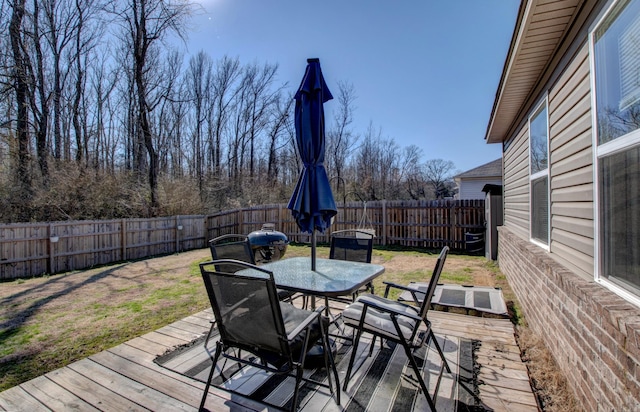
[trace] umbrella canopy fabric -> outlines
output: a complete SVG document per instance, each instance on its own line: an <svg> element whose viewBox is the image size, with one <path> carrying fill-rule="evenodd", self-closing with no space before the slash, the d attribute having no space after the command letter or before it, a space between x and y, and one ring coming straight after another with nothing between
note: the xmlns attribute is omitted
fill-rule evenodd
<svg viewBox="0 0 640 412"><path fill-rule="evenodd" d="M319 59L307 59L308 63L304 77L296 94L295 119L296 140L300 156L304 166L301 172L296 186L287 208L292 209L292 214L302 232L313 233L314 229L323 232L330 226L332 217L338 213L327 174L323 164L325 156L325 141L324 108L323 104L333 98L325 82L321 71Z"/></svg>

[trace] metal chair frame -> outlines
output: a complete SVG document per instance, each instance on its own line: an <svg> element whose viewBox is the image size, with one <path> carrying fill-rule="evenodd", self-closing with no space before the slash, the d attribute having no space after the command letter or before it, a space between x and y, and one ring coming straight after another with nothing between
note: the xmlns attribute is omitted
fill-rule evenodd
<svg viewBox="0 0 640 412"><path fill-rule="evenodd" d="M345 309L342 317L346 324L354 329L355 337L353 341L353 348L343 388L346 392L356 355L356 350L363 332L371 333L374 337L370 345L369 356L371 356L376 338L387 339L400 344L403 348L412 368L432 410L436 411L435 404L444 369L451 374L451 370L446 360L442 349L436 339L427 316L431 301L449 250L446 245L438 257L426 294L419 308L414 306L387 299L390 288L409 289L401 285L387 283L384 298L371 295L365 295L358 297L354 303ZM442 361L433 397L431 397L414 356L413 351L432 341ZM395 329L380 331L367 326L367 318L369 311L373 311L371 316L388 317ZM403 332L399 322L403 318L416 322L408 339ZM358 321L355 323L348 317L344 313L350 310L358 311L361 306L361 313ZM425 325L427 329L419 335L421 323ZM408 310L416 314L407 313Z"/></svg>
<svg viewBox="0 0 640 412"><path fill-rule="evenodd" d="M291 407L292 412L297 409L300 383L304 381L327 387L334 393L331 377L331 370L334 376L336 403L340 405L340 383L326 329L327 320L323 321L321 314L324 306L310 312L279 301L272 272L248 263L234 260L222 259L200 264L200 269L213 311L220 336L213 354L208 348L208 342L212 336L213 326L205 340L205 349L212 360L212 364L201 401L200 411L203 411L209 389L220 357L268 371L275 374L284 374L295 377L296 381ZM315 342L310 341L313 325L319 325L320 335L328 384L303 377L303 370L307 351ZM244 333L238 334L238 330L245 331L252 326L245 321L256 318L268 320L276 329L269 334L259 333L253 335ZM298 319L304 319L295 324L295 329L286 331L283 310L296 315ZM235 310L242 314L242 325L231 323L230 314ZM261 362L241 357L241 351L247 351L257 356ZM221 272L218 267L237 268L232 272ZM265 291L268 298L269 306L264 308L265 295L260 291ZM256 332L269 325L255 324ZM223 296L231 291L237 293L237 297ZM232 349L239 349L238 355L227 353ZM251 268L251 275L238 271ZM226 388L221 389L243 396L247 396ZM278 405L268 405L280 409Z"/></svg>

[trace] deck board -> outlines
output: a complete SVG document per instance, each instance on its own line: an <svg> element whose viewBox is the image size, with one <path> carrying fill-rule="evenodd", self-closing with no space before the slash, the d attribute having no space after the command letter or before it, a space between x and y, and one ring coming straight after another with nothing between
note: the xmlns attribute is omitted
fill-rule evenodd
<svg viewBox="0 0 640 412"><path fill-rule="evenodd" d="M44 411L50 411L52 410L41 403L23 388L24 384L14 387L0 393L0 407L7 411L29 411L33 412Z"/></svg>
<svg viewBox="0 0 640 412"><path fill-rule="evenodd" d="M112 390L67 367L59 369L47 375L51 380L55 382L61 387L73 393L78 394L88 403L97 406L102 410L123 411L148 410L143 408L139 405L124 397L120 396Z"/></svg>
<svg viewBox="0 0 640 412"><path fill-rule="evenodd" d="M117 391L119 396L122 396L141 406L153 411L166 410L182 411L193 410L193 406L189 405L174 398L170 394L166 394L154 389L156 385L148 386L124 375L120 371L116 371L89 359L84 359L69 365L72 369L92 379L103 386L112 388ZM156 377L161 380L161 375Z"/></svg>
<svg viewBox="0 0 640 412"><path fill-rule="evenodd" d="M75 410L91 412L99 410L69 391L57 384L48 377L40 376L23 384L23 388L39 401L53 410Z"/></svg>
<svg viewBox="0 0 640 412"><path fill-rule="evenodd" d="M213 317L210 309L192 315L160 329L136 338L0 393L0 410L14 411L81 410L121 410L196 411L204 388L204 383L160 366L153 361L156 357L177 346L184 345L207 332ZM526 368L520 359L512 325L508 320L476 317L447 312L429 311L429 318L450 365L457 374L460 339L480 341L475 358L480 365L479 379L483 382L478 386L482 403L496 411L537 411L537 405L531 390ZM364 334L353 376L346 391L341 391L342 404L337 406L326 389L321 388L301 406L304 411L341 411L358 406L369 411L387 411L391 400L400 392L406 399L406 405L416 411L428 410L425 397L416 391L415 383L410 380L411 370L406 370L406 358L402 350L396 351L384 364L376 363L376 356L368 357L365 346L371 341ZM212 411L250 411L271 410L259 402L234 395L217 388L211 388L206 405ZM454 399L458 386L457 381L445 373L436 404L439 410L455 410ZM355 390L370 368L381 368L382 380L367 393L359 393L353 398ZM437 352L430 348L424 367L439 365ZM407 374L400 379L396 378L401 372ZM348 357L343 357L341 363L348 363Z"/></svg>

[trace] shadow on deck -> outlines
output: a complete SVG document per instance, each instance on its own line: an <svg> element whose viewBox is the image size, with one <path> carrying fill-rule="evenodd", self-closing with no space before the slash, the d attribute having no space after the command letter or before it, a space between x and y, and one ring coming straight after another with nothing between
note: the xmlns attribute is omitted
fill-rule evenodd
<svg viewBox="0 0 640 412"><path fill-rule="evenodd" d="M12 411L69 410L91 411L96 410L117 411L121 410L186 411L197 410L204 387L200 374L207 358L201 343L188 346L206 333L213 315L209 309L172 324L29 381L0 393L0 410ZM538 411L530 385L526 367L521 360L510 320L478 317L430 310L429 319L454 373L445 375L435 404L439 411ZM325 389L311 388L300 404L302 411L345 411L350 410L384 411L393 409L423 411L429 410L425 397L417 391L403 351L399 348L384 347L381 351L379 343L372 357L367 357L368 351L358 351L363 354L356 363L360 365L357 374L351 379L348 390L342 393L341 406L336 405ZM235 395L217 388L211 388L206 407L212 411L243 411L272 410L258 401ZM431 361L431 353L425 353L423 365L427 374L438 365L438 360ZM171 362L158 362L158 357L169 353L179 347L188 347L171 357ZM348 357L342 356L339 360L340 380L344 378ZM282 396L290 391L284 385L279 392L270 396Z"/></svg>

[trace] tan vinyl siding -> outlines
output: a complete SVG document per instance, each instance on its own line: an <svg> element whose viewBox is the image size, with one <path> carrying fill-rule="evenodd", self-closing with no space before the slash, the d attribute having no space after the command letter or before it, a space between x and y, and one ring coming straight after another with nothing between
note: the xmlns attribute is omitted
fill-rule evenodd
<svg viewBox="0 0 640 412"><path fill-rule="evenodd" d="M549 92L550 151L551 217L551 253L566 264L589 274L593 274L594 233L593 210L593 177L592 128L590 107L591 103L588 50L588 46L585 42L556 84Z"/></svg>
<svg viewBox="0 0 640 412"><path fill-rule="evenodd" d="M513 233L527 240L529 239L529 165L528 127L524 127L510 144L507 150L504 154L504 215L505 217L504 224L510 227Z"/></svg>

